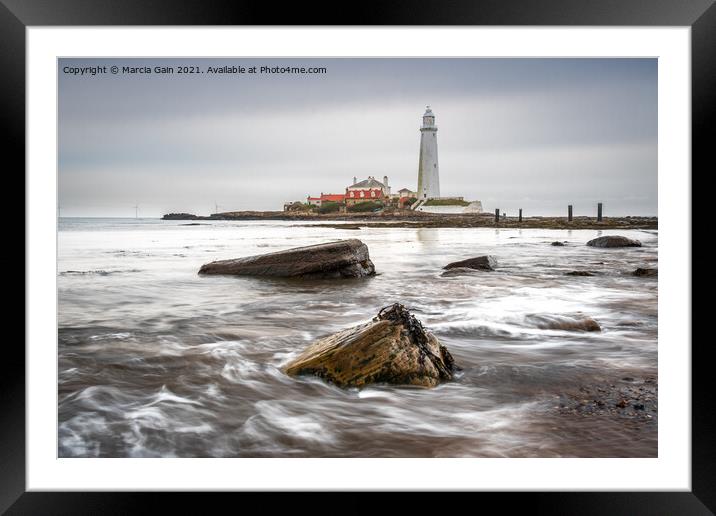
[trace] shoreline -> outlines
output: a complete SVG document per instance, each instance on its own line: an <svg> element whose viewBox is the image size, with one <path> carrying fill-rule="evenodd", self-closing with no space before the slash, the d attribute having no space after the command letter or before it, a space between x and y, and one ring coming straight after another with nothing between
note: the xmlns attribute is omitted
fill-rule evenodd
<svg viewBox="0 0 716 516"><path fill-rule="evenodd" d="M579 216L570 221L565 217L523 217L522 222L516 217L505 217L496 222L493 214L432 214L421 212L407 212L344 214L292 214L284 212L270 212L243 211L213 214L209 216L199 216L185 213L164 215L161 220L200 221L218 221L267 220L294 221L296 227L325 227L339 229L351 229L358 230L365 227L399 228L491 228L528 229L534 228L547 229L658 229L658 217L629 216L621 217L604 217L600 223L593 217ZM324 222L319 224L300 224L300 222Z"/></svg>

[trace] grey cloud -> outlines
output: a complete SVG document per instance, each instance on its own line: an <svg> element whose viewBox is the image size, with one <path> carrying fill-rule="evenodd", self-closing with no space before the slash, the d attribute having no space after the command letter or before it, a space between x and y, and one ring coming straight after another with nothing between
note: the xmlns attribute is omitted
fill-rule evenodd
<svg viewBox="0 0 716 516"><path fill-rule="evenodd" d="M282 201L303 198L309 193L341 192L354 176L390 176L393 187L415 187L417 173L418 127L425 104L431 104L437 116L442 193L482 200L486 208L525 209L541 214L560 213L569 202L588 209L600 199L616 214L656 214L657 102L656 59L384 59L308 60L278 61L301 66L327 66L326 76L192 77L70 77L59 73L59 170L60 204L65 215L131 215L134 203L141 203L144 216L157 216L166 211L209 212L215 199L226 209L281 209ZM60 66L96 64L98 60L60 60ZM249 60L211 60L215 65ZM100 60L121 66L129 60Z"/></svg>

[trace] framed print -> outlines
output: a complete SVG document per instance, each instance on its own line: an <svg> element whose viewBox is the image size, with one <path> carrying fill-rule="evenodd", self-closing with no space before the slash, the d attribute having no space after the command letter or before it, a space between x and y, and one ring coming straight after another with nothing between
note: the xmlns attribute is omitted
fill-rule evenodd
<svg viewBox="0 0 716 516"><path fill-rule="evenodd" d="M691 339L691 171L706 162L712 103L715 9L711 2L621 3L610 10L590 2L503 3L393 6L336 16L317 25L311 11L270 13L227 3L208 8L184 1L181 10L129 3L88 6L72 1L46 5L5 1L1 11L7 140L26 172L26 350L11 357L7 414L16 432L5 437L3 506L13 513L83 513L116 503L133 511L141 499L124 491L350 491L361 501L373 491L520 491L533 509L557 512L707 514L714 508L712 429L703 347Z"/></svg>

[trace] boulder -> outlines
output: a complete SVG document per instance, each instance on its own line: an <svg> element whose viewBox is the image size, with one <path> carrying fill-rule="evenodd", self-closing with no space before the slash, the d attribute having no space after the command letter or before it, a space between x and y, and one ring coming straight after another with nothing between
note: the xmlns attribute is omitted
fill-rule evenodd
<svg viewBox="0 0 716 516"><path fill-rule="evenodd" d="M581 271L576 270L574 271L565 272L564 275L571 276L594 276L595 274L594 272L581 270Z"/></svg>
<svg viewBox="0 0 716 516"><path fill-rule="evenodd" d="M658 269L654 268L638 268L632 273L634 276L645 277L654 277L658 276Z"/></svg>
<svg viewBox="0 0 716 516"><path fill-rule="evenodd" d="M449 277L469 275L473 275L480 274L479 270L465 267L456 267L445 271L441 273L440 277Z"/></svg>
<svg viewBox="0 0 716 516"><path fill-rule="evenodd" d="M565 242L555 241L550 244L553 246L565 246Z"/></svg>
<svg viewBox="0 0 716 516"><path fill-rule="evenodd" d="M621 236L602 236L587 242L588 246L603 248L628 247L640 247L643 245L640 241Z"/></svg>
<svg viewBox="0 0 716 516"><path fill-rule="evenodd" d="M427 387L433 387L444 381L452 379L455 366L452 356L433 334L425 329L420 322L402 305L395 304L382 309L372 321L332 334L313 343L283 369L287 375L314 375L341 387L360 387L377 382Z"/></svg>
<svg viewBox="0 0 716 516"><path fill-rule="evenodd" d="M580 313L572 315L562 315L534 314L526 317L528 321L541 329L545 329L571 331L584 331L588 332L597 331L601 331L600 325L593 319Z"/></svg>
<svg viewBox="0 0 716 516"><path fill-rule="evenodd" d="M460 268L464 268L480 270L487 270L489 271L494 270L497 266L497 260L492 256L486 255L455 262L453 262L442 268L445 270Z"/></svg>
<svg viewBox="0 0 716 516"><path fill-rule="evenodd" d="M375 268L370 258L367 246L357 238L340 241L290 249L267 254L234 259L215 261L204 265L199 269L199 274L212 274L250 276L294 277L307 278L354 278L375 275Z"/></svg>

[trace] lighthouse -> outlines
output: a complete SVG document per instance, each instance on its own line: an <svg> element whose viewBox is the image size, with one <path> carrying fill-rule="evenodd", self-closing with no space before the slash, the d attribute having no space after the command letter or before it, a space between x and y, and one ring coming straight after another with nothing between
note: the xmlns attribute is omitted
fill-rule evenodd
<svg viewBox="0 0 716 516"><path fill-rule="evenodd" d="M422 119L419 160L418 183L418 187L417 192L420 199L440 198L438 157L437 144L437 127L435 124L435 116L428 105Z"/></svg>

